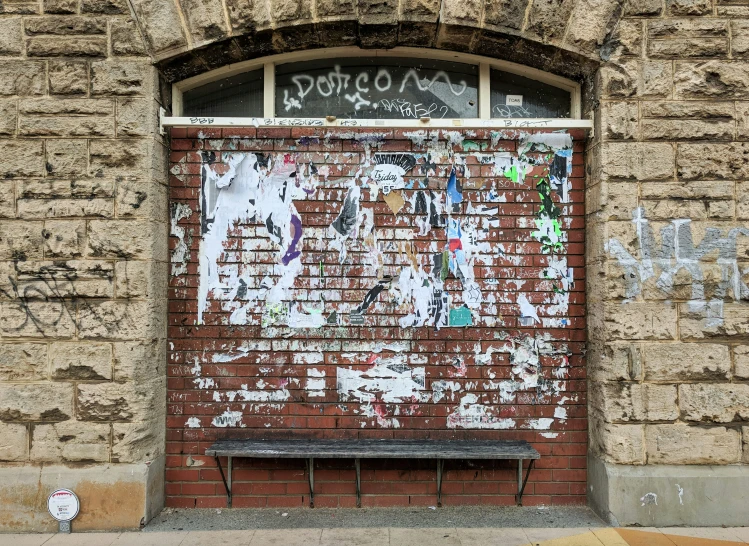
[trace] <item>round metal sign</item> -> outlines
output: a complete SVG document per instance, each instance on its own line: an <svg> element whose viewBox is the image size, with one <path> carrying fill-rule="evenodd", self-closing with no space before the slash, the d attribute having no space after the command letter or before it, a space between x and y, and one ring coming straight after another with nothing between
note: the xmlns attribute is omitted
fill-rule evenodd
<svg viewBox="0 0 749 546"><path fill-rule="evenodd" d="M58 489L51 494L48 499L48 510L52 517L59 521L68 521L72 520L77 516L80 507L79 500L75 494L71 490L65 489Z"/></svg>

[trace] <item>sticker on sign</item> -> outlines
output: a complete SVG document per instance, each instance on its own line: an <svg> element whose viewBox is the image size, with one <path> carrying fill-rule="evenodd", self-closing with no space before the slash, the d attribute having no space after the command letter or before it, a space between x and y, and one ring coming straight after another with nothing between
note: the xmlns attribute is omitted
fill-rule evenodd
<svg viewBox="0 0 749 546"><path fill-rule="evenodd" d="M48 510L52 517L59 521L69 521L74 519L78 514L80 506L78 498L71 490L65 489L58 489L51 494L48 499Z"/></svg>
<svg viewBox="0 0 749 546"><path fill-rule="evenodd" d="M522 106L523 102L523 96L521 95L506 95L506 105L511 106Z"/></svg>

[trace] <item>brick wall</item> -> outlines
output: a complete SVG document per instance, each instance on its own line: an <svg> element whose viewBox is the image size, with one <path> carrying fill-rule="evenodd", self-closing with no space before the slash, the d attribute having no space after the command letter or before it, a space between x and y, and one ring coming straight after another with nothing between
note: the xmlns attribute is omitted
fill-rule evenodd
<svg viewBox="0 0 749 546"><path fill-rule="evenodd" d="M353 131L291 128L249 129L172 129L170 179L172 273L170 277L167 448L167 505L185 507L222 507L227 503L215 461L203 454L215 438L268 437L351 438L526 439L543 454L527 488L526 504L585 504L586 413L583 164L581 133L564 145L567 135L505 131ZM303 461L236 461L234 506L302 506L309 500ZM363 506L434 505L436 491L433 462L364 461L362 472ZM466 461L446 464L444 504L513 504L517 467L506 462ZM420 272L419 281L444 288L456 310L473 297L462 289L473 281L484 300L467 312L473 325L435 327L439 320L432 306L423 326L401 326L423 296L402 297L409 285L400 272ZM322 461L316 471L316 506L352 506L355 501L353 461ZM460 222L469 273L448 270L442 286L432 264L447 246L449 220ZM371 183L377 166L392 160L407 166L403 188L391 190L406 202L395 215L381 190L374 198ZM284 206L301 219L302 237L296 244L268 237L268 209L278 228L283 209L267 195L298 191ZM361 188L357 230L345 238L332 227L354 187ZM261 190L210 205L211 184L234 192L252 178ZM279 304L270 302L268 287L282 283L283 271L296 267L293 282ZM351 310L361 306L378 282L386 284L362 313L364 326L352 324ZM419 195L445 207L441 214L415 213ZM558 212L559 245L538 232ZM449 181L454 165L461 202L448 207ZM244 198L246 208L227 223L221 212ZM321 320L322 326L300 328L299 321ZM290 250L302 250L299 257L289 261ZM560 178L549 187L550 171ZM256 205L247 209L248 194ZM210 282L214 289L200 292Z"/></svg>

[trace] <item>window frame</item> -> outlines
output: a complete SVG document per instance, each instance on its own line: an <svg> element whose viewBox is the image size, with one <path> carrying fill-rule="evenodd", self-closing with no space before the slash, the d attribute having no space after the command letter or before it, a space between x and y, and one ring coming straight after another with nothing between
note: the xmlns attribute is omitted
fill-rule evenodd
<svg viewBox="0 0 749 546"><path fill-rule="evenodd" d="M160 118L160 129L163 135L167 127L211 127L284 126L369 127L438 128L443 127L515 129L576 129L593 130L593 120L581 118L581 85L575 81L537 69L511 62L470 54L442 50L408 47L398 47L391 49L362 49L355 46L343 46L302 51L273 55L228 65L172 84L172 115L168 116L162 111ZM406 57L458 62L477 65L479 74L478 107L479 118L411 119L390 118L386 119L338 119L334 117L322 118L275 118L275 65L308 60L365 57ZM493 68L526 77L568 91L571 99L570 118L491 118L490 72ZM259 68L263 68L263 117L254 118L240 117L183 117L182 92L222 79Z"/></svg>

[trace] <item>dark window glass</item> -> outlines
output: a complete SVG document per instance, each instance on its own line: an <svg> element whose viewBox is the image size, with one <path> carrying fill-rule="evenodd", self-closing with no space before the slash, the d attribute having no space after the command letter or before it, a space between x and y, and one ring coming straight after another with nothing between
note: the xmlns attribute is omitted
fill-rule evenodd
<svg viewBox="0 0 749 546"><path fill-rule="evenodd" d="M289 63L276 66L275 112L277 117L323 117L331 115L344 119L418 119L422 117L440 118L478 118L478 66L460 63L411 59L387 58L350 58L344 59Z"/></svg>
<svg viewBox="0 0 749 546"><path fill-rule="evenodd" d="M568 118L571 114L571 96L569 92L541 82L503 71L492 69L490 78L491 82L491 118Z"/></svg>
<svg viewBox="0 0 749 546"><path fill-rule="evenodd" d="M262 69L259 69L216 81L185 92L183 94L183 116L246 117L259 117L263 115L263 88Z"/></svg>

